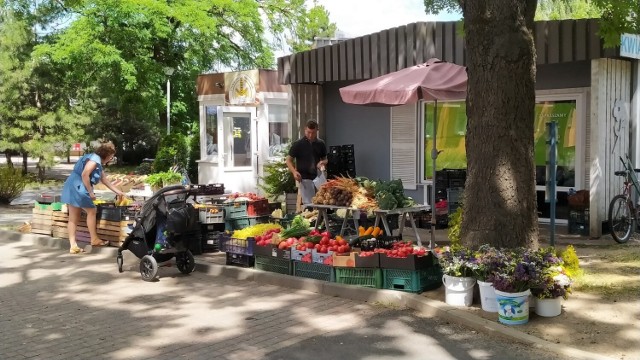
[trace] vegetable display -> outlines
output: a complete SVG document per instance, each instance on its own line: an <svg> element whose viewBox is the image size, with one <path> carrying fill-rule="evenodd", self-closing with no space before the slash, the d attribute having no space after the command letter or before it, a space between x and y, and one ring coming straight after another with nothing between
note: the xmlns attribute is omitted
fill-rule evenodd
<svg viewBox="0 0 640 360"><path fill-rule="evenodd" d="M375 181L362 177L354 179L350 178L339 177L325 183L318 191L311 201L315 204L324 205L330 205L350 207L354 209L369 210L381 209L384 210L392 210L398 208L410 207L416 204L412 198L404 196L404 189L401 180L381 181Z"/></svg>

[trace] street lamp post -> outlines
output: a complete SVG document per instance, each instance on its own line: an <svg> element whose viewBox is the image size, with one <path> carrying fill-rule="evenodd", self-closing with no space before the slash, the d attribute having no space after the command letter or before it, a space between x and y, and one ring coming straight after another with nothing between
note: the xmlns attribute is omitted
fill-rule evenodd
<svg viewBox="0 0 640 360"><path fill-rule="evenodd" d="M170 67L165 67L164 71L166 76L167 76L166 93L166 107L167 129L167 135L171 134L170 133L170 78L173 73L174 73L174 69Z"/></svg>

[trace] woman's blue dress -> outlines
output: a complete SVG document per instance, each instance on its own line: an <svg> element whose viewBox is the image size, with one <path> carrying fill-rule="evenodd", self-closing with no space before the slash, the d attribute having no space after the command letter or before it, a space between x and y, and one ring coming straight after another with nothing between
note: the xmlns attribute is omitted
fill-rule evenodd
<svg viewBox="0 0 640 360"><path fill-rule="evenodd" d="M82 173L87 161L91 160L97 163L97 166L90 175L90 182L92 187L100 181L103 169L100 157L96 153L92 153L83 156L75 165L72 172L65 182L62 192L61 198L61 202L77 207L84 208L94 208L95 206L89 195L89 191L85 187L82 181Z"/></svg>

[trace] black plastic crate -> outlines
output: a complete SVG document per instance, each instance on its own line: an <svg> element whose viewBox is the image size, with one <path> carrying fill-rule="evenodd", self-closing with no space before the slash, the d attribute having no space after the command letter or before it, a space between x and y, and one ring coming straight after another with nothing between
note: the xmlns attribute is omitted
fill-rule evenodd
<svg viewBox="0 0 640 360"><path fill-rule="evenodd" d="M585 236L589 236L589 209L583 210L571 210L569 213L568 226L569 230L569 234L572 234Z"/></svg>
<svg viewBox="0 0 640 360"><path fill-rule="evenodd" d="M226 253L226 265L234 265L246 267L253 267L255 262L255 260L253 256L246 255L234 253Z"/></svg>
<svg viewBox="0 0 640 360"><path fill-rule="evenodd" d="M220 232L210 232L202 234L202 252L218 252L220 249L220 236L224 233Z"/></svg>

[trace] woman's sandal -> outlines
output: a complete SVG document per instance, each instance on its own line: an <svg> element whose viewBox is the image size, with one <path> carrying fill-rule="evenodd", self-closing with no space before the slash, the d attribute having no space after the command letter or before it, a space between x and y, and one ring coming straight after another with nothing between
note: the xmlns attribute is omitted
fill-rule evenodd
<svg viewBox="0 0 640 360"><path fill-rule="evenodd" d="M70 248L70 254L79 254L84 252L84 250L77 246L74 246Z"/></svg>
<svg viewBox="0 0 640 360"><path fill-rule="evenodd" d="M91 241L91 246L101 247L102 246L107 246L109 245L109 241L104 241L98 240L100 241Z"/></svg>

